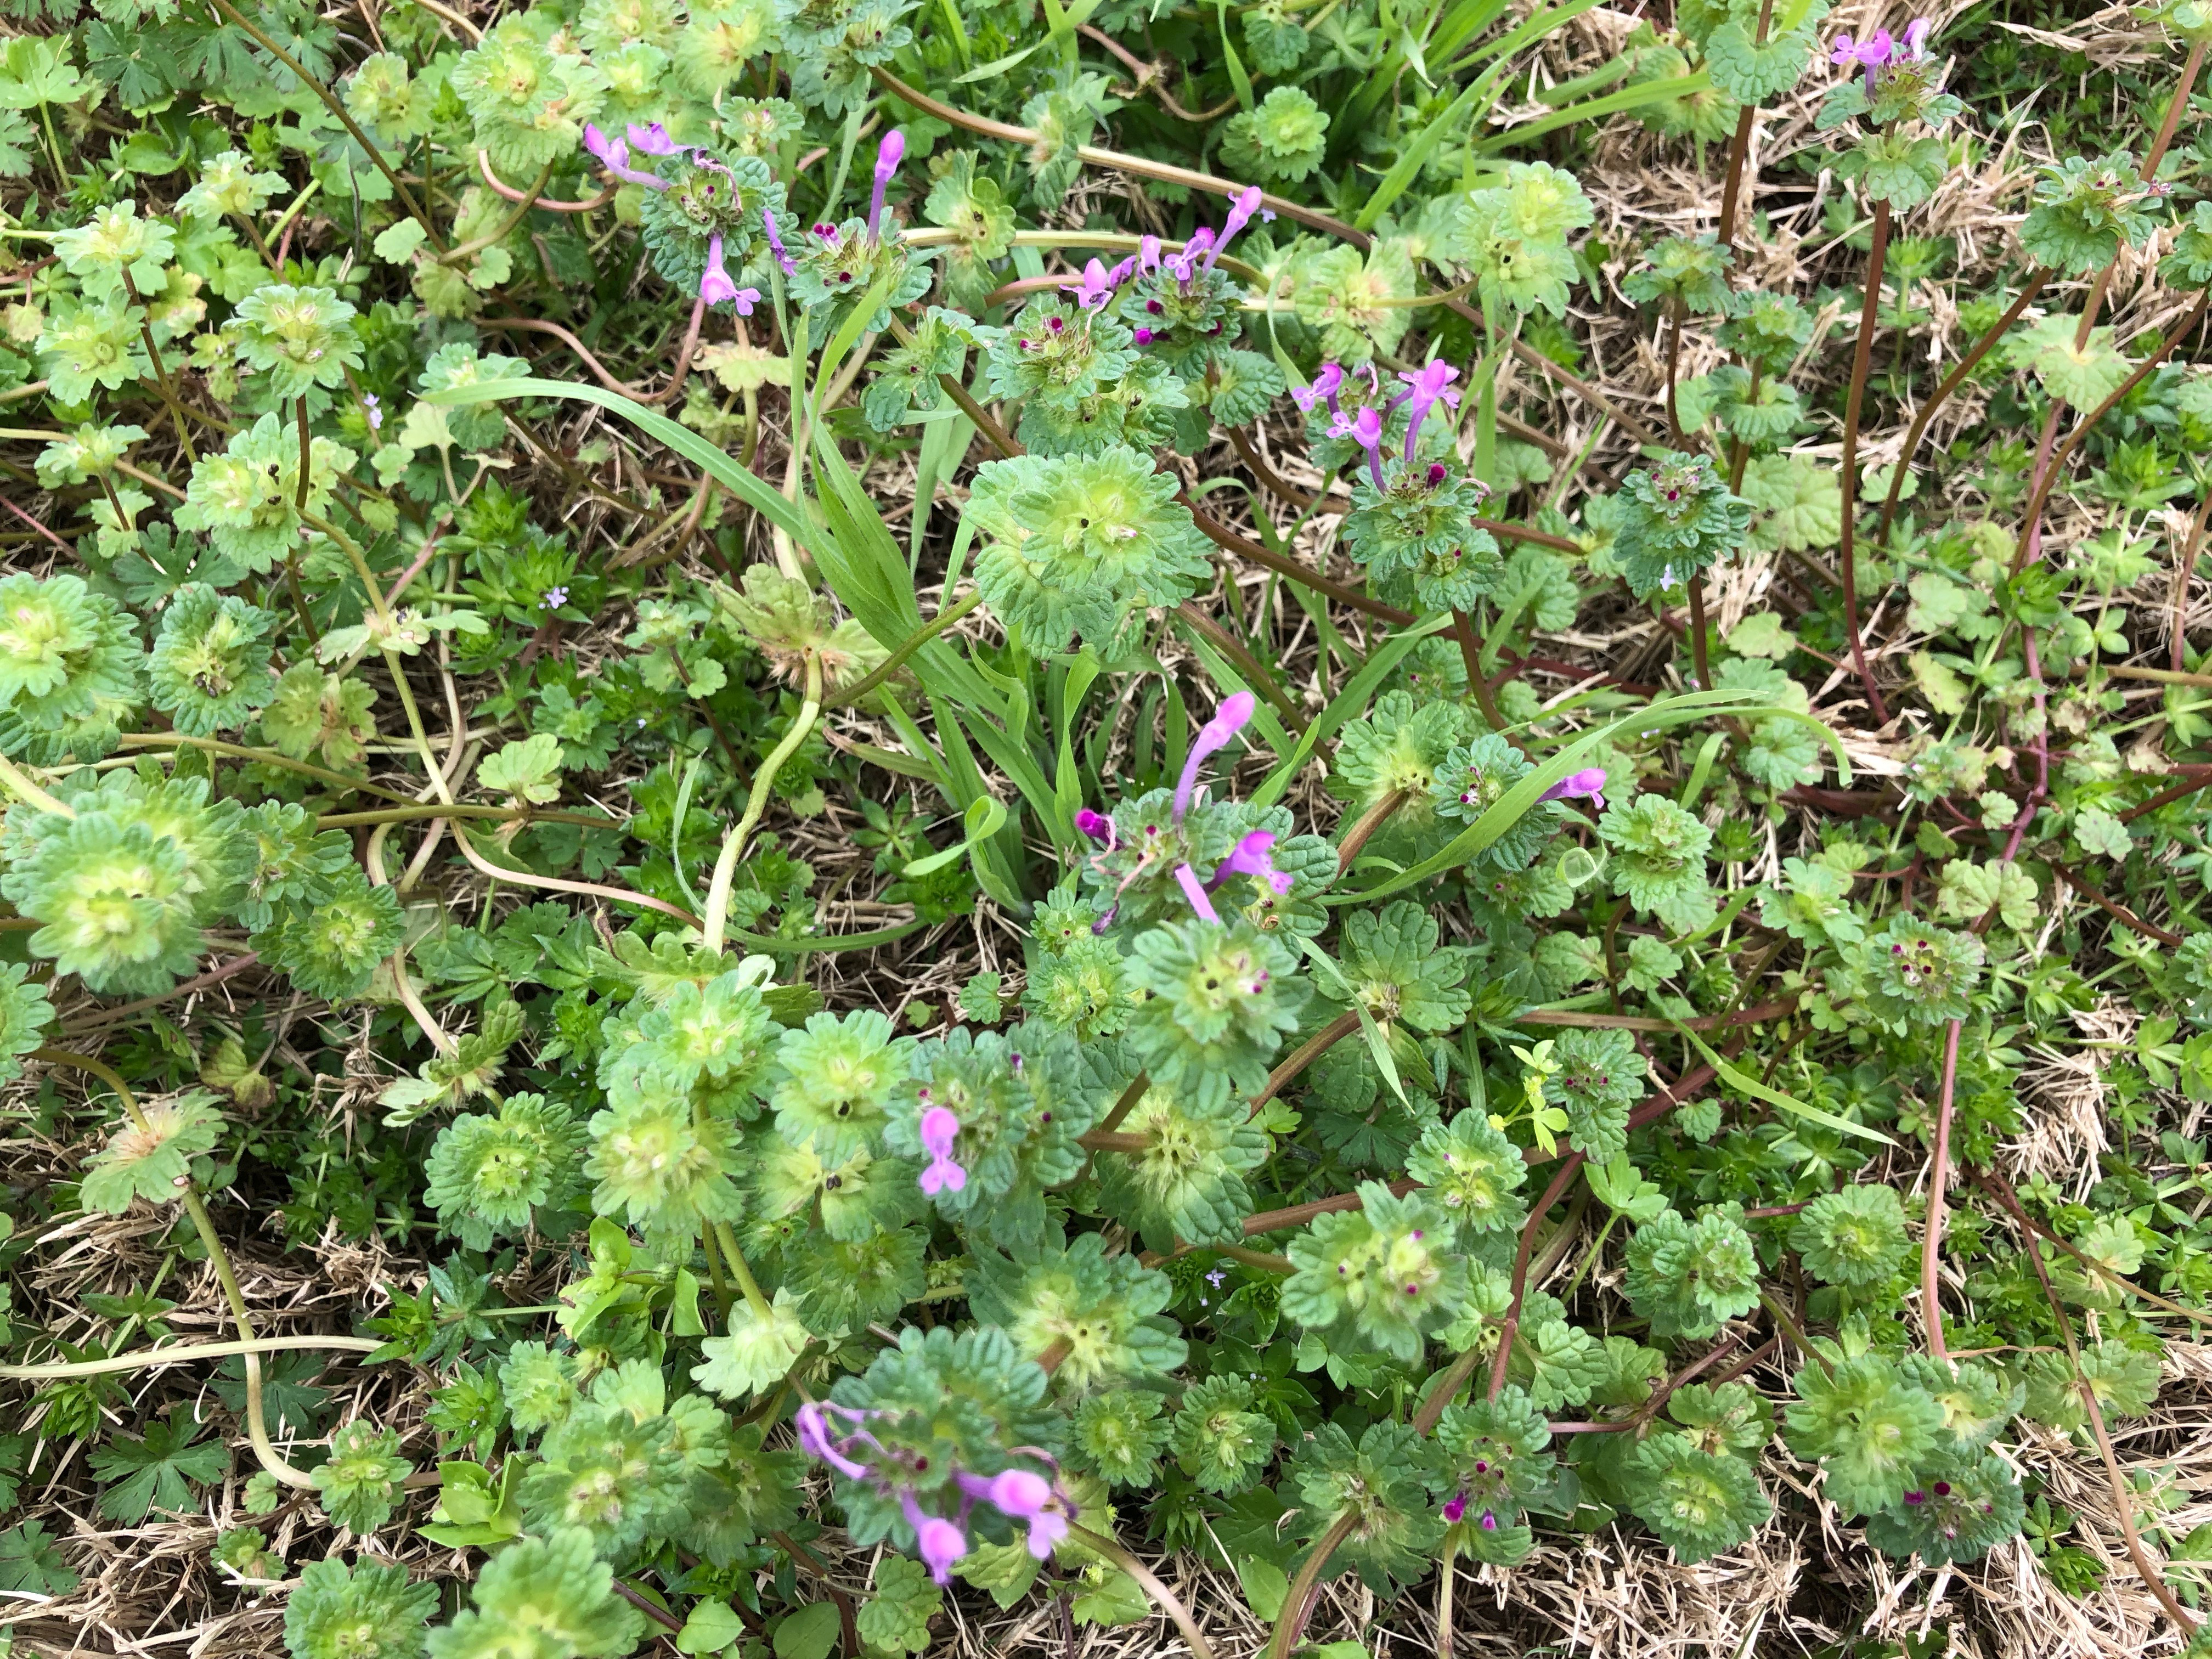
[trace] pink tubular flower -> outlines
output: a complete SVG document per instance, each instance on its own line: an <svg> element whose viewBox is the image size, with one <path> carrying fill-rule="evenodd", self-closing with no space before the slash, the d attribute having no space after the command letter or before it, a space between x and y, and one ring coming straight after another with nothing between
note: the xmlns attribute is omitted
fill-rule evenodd
<svg viewBox="0 0 2212 1659"><path fill-rule="evenodd" d="M763 207L763 215L766 235L775 258L787 275L796 275L796 264L788 255L778 232L771 208Z"/></svg>
<svg viewBox="0 0 2212 1659"><path fill-rule="evenodd" d="M896 172L905 153L906 143L902 131L894 128L888 132L880 143L873 174L873 188L867 224L871 240L878 239L887 187Z"/></svg>
<svg viewBox="0 0 2212 1659"><path fill-rule="evenodd" d="M1073 819L1077 830L1091 840L1110 843L1114 831L1112 819L1087 807L1078 811Z"/></svg>
<svg viewBox="0 0 2212 1659"><path fill-rule="evenodd" d="M933 1197L944 1190L962 1191L967 1182L967 1171L952 1157L953 1145L962 1126L952 1110L941 1106L931 1108L922 1115L919 1127L919 1139L932 1161L919 1179L920 1188L926 1196Z"/></svg>
<svg viewBox="0 0 2212 1659"><path fill-rule="evenodd" d="M1330 361L1322 364L1308 386L1294 389L1291 393L1294 401L1303 412L1310 412L1321 401L1327 400L1333 410L1336 406L1336 397L1343 381L1343 372L1340 365Z"/></svg>
<svg viewBox="0 0 2212 1659"><path fill-rule="evenodd" d="M924 1564L929 1568L933 1582L940 1586L949 1583L951 1565L969 1553L969 1540L957 1524L951 1521L934 1517L926 1520L917 1530L919 1553Z"/></svg>
<svg viewBox="0 0 2212 1659"><path fill-rule="evenodd" d="M1593 799L1601 811L1604 805L1601 792L1607 781L1607 772L1601 768L1589 768L1571 775L1545 791L1540 797L1540 800L1553 800L1573 798Z"/></svg>
<svg viewBox="0 0 2212 1659"><path fill-rule="evenodd" d="M1385 487L1380 465L1379 446L1382 435L1383 425L1382 413L1373 406L1361 408L1351 423L1348 434L1366 453L1372 482L1378 492Z"/></svg>
<svg viewBox="0 0 2212 1659"><path fill-rule="evenodd" d="M660 122L641 124L629 123L626 128L626 138L630 148L641 155L663 156L678 154L684 147L678 144Z"/></svg>
<svg viewBox="0 0 2212 1659"><path fill-rule="evenodd" d="M1205 921L1218 923L1220 920L1193 866L1186 862L1176 866L1174 873L1194 911Z"/></svg>
<svg viewBox="0 0 2212 1659"><path fill-rule="evenodd" d="M1216 870L1212 880L1206 884L1208 893L1218 890L1231 875L1241 874L1264 879L1278 896L1287 895L1295 883L1292 877L1274 868L1272 862L1272 848L1277 838L1272 831L1255 830L1247 833Z"/></svg>
<svg viewBox="0 0 2212 1659"><path fill-rule="evenodd" d="M1135 257L1137 271L1148 274L1159 269L1161 262L1162 240L1158 235L1147 234L1140 238L1139 251Z"/></svg>
<svg viewBox="0 0 2212 1659"><path fill-rule="evenodd" d="M1448 1523L1456 1524L1463 1516L1468 1503L1467 1496L1463 1492L1456 1494L1443 1505L1442 1514Z"/></svg>
<svg viewBox="0 0 2212 1659"><path fill-rule="evenodd" d="M1917 18L1908 24L1899 48L1893 53L1893 61L1902 59L1919 60L1926 56L1925 44L1932 28L1931 21L1926 18Z"/></svg>
<svg viewBox="0 0 2212 1659"><path fill-rule="evenodd" d="M1204 268L1210 270L1229 242L1241 231L1260 208L1263 192L1256 186L1250 186L1236 198L1221 231L1207 250Z"/></svg>
<svg viewBox="0 0 2212 1659"><path fill-rule="evenodd" d="M1197 733L1186 760L1173 800L1173 820L1180 825L1189 806L1201 767L1209 757L1231 741L1250 720L1257 705L1255 695L1246 690L1231 695L1218 705L1213 716Z"/></svg>
<svg viewBox="0 0 2212 1659"><path fill-rule="evenodd" d="M1070 1531L1070 1506L1059 1498L1052 1484L1041 1476L1027 1470L1010 1469L992 1479L987 1490L989 1501L1010 1519L1028 1522L1027 1548L1034 1559L1043 1561Z"/></svg>
<svg viewBox="0 0 2212 1659"><path fill-rule="evenodd" d="M1458 376L1457 369L1440 358L1431 361L1418 371L1399 371L1398 379L1411 387L1405 397L1410 409L1403 457L1409 462L1413 457L1419 428L1428 410L1438 400L1456 410L1460 395L1449 386Z"/></svg>
<svg viewBox="0 0 2212 1659"><path fill-rule="evenodd" d="M828 1409L820 1403L810 1401L800 1407L794 1419L801 1449L851 1479L861 1479L867 1474L865 1467L842 1455L836 1448L836 1438L830 1430Z"/></svg>
<svg viewBox="0 0 2212 1659"><path fill-rule="evenodd" d="M635 184L658 190L669 189L666 181L653 174L632 168L629 166L629 149L624 139L608 136L594 125L587 125L585 129L585 147L611 174L623 182Z"/></svg>
<svg viewBox="0 0 2212 1659"><path fill-rule="evenodd" d="M1060 291L1073 295L1079 307L1087 309L1101 309L1110 301L1115 286L1115 277L1097 258L1093 257L1088 262L1078 282L1060 284Z"/></svg>
<svg viewBox="0 0 2212 1659"><path fill-rule="evenodd" d="M700 298L710 306L736 301L738 291L726 268L724 261L724 238L715 234L710 240L708 259L699 289Z"/></svg>

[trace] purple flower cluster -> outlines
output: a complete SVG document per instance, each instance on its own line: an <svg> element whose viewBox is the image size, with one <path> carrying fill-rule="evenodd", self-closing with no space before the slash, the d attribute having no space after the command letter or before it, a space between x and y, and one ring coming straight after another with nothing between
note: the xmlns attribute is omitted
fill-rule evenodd
<svg viewBox="0 0 2212 1659"><path fill-rule="evenodd" d="M697 166L727 174L727 168L703 147L678 145L661 123L628 124L623 137L611 137L592 124L585 127L585 147L611 174L621 181L664 191L672 186L657 174L630 167L630 152L653 157L688 155ZM725 264L724 239L719 234L711 237L706 268L700 284L699 298L707 304L732 303L738 316L750 316L762 296L757 288L738 289ZM734 197L737 181L729 179Z"/></svg>
<svg viewBox="0 0 2212 1659"><path fill-rule="evenodd" d="M848 1479L872 1482L886 1496L895 1497L916 1535L918 1553L937 1584L948 1583L951 1567L972 1547L965 1528L977 1504L987 1504L1011 1521L1026 1527L1026 1547L1034 1559L1043 1561L1067 1535L1080 1509L1055 1480L1030 1470L1014 1467L988 1477L956 1470L952 1478L961 1495L959 1510L953 1518L930 1515L923 1510L910 1481L894 1476L900 1460L886 1450L865 1425L875 1413L827 1402L809 1402L796 1413L795 1425L802 1449ZM872 1469L860 1459L872 1450L882 1462Z"/></svg>
<svg viewBox="0 0 2212 1659"><path fill-rule="evenodd" d="M1887 29L1877 28L1862 41L1847 33L1839 33L1833 40L1830 61L1838 66L1857 65L1865 70L1869 96L1875 93L1877 71L1897 64L1921 61L1926 58L1925 44L1933 27L1929 20L1922 17L1909 23L1902 37L1893 37Z"/></svg>
<svg viewBox="0 0 2212 1659"><path fill-rule="evenodd" d="M1200 276L1212 271L1228 245L1261 209L1262 191L1253 185L1236 197L1218 233L1208 227L1198 228L1176 254L1164 255L1162 240L1151 234L1142 238L1133 263L1126 260L1104 275L1109 291L1132 275L1164 272L1187 297ZM1141 325L1133 330L1135 344L1148 345L1156 336L1155 329ZM1157 298L1146 301L1146 309L1153 315L1164 315L1165 306Z"/></svg>
<svg viewBox="0 0 2212 1659"><path fill-rule="evenodd" d="M1396 377L1407 387L1379 408L1372 403L1348 414L1338 399L1346 378L1343 367L1333 362L1322 363L1311 385L1291 393L1302 411L1310 412L1325 399L1332 416L1327 435L1339 439L1349 438L1366 452L1371 481L1378 490L1384 488L1380 448L1387 417L1402 405L1410 409L1402 454L1407 463L1413 459L1420 426L1428 411L1438 402L1456 411L1462 395L1450 384L1458 379L1458 369L1438 358L1415 370L1401 370ZM1380 397L1380 381L1371 364L1360 366L1368 377L1371 396ZM1431 468L1431 485L1443 482L1442 471Z"/></svg>
<svg viewBox="0 0 2212 1659"><path fill-rule="evenodd" d="M1208 921L1220 922L1210 897L1232 876L1241 874L1265 880L1277 895L1286 895L1294 884L1292 877L1273 867L1271 852L1277 838L1273 831L1254 830L1246 834L1204 881L1188 861L1177 866L1173 874L1195 914ZM1200 773L1207 759L1231 741L1251 719L1257 703L1251 692L1237 692L1224 699L1194 738L1173 799L1172 819L1178 826L1183 822L1195 793ZM1075 815L1075 825L1081 833L1115 851L1118 832L1111 817L1085 808ZM1094 924L1094 933L1103 933L1113 920L1115 909L1111 908Z"/></svg>

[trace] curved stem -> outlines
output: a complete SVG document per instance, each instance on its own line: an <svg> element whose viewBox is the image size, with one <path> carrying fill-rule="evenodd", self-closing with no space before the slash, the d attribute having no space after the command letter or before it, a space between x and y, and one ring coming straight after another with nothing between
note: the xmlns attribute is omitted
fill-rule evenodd
<svg viewBox="0 0 2212 1659"><path fill-rule="evenodd" d="M1511 1301L1502 1324L1500 1338L1488 1383L1487 1396L1493 1402L1503 1390L1528 1285L1535 1234L1552 1206L1561 1197L1581 1169L1584 1155L1577 1150L1570 1153L1532 1210L1519 1238L1512 1279Z"/></svg>
<svg viewBox="0 0 2212 1659"><path fill-rule="evenodd" d="M1910 422L1886 498L1875 539L1878 544L1886 545L1912 457L1935 412L1948 399L1987 354L1996 346L2049 280L2051 273L2039 266L2031 276L2021 292L1997 321L1955 365Z"/></svg>
<svg viewBox="0 0 2212 1659"><path fill-rule="evenodd" d="M242 1340L252 1343L256 1335L234 1267L200 1194L187 1183L179 1195L221 1284ZM262 1468L281 1483L301 1490L313 1489L313 1477L294 1468L278 1454L270 1440L265 1425L261 1367L256 1352L242 1350L246 1386L246 1417L249 1438ZM135 1127L150 1136L152 1129L130 1087L112 1067L90 1056L60 1048L40 1048L31 1057L48 1064L69 1066L91 1073L116 1091Z"/></svg>
<svg viewBox="0 0 2212 1659"><path fill-rule="evenodd" d="M422 226L434 252L442 255L447 246L433 220L348 111L342 100L308 71L295 58L239 11L230 0L210 0L215 9L294 74L300 82L321 101L388 180L405 212Z"/></svg>
<svg viewBox="0 0 2212 1659"><path fill-rule="evenodd" d="M372 781L289 757L277 751L228 743L219 739L194 737L172 732L123 733L120 744L124 749L189 747L224 757L283 769L355 792L380 795L398 803L414 803L416 797Z"/></svg>
<svg viewBox="0 0 2212 1659"><path fill-rule="evenodd" d="M751 1273L728 1223L718 1221L711 1224L728 1266L750 1310L763 1322L771 1320L773 1316L771 1304Z"/></svg>
<svg viewBox="0 0 2212 1659"><path fill-rule="evenodd" d="M506 196L515 205L493 230L447 250L438 261L449 265L497 245L521 222L533 206L538 204L538 198L550 178L554 163L549 161L525 194Z"/></svg>
<svg viewBox="0 0 2212 1659"><path fill-rule="evenodd" d="M819 653L810 653L806 659L805 699L793 726L763 763L754 779L742 817L726 837L713 872L702 927L702 945L708 952L720 951L726 927L730 896L737 865L745 842L763 815L773 783L782 765L799 747L819 715L823 693L823 669Z"/></svg>
<svg viewBox="0 0 2212 1659"><path fill-rule="evenodd" d="M19 799L49 813L72 819L76 817L75 810L34 783L10 761L0 756L0 784Z"/></svg>
<svg viewBox="0 0 2212 1659"><path fill-rule="evenodd" d="M270 1336L224 1342L187 1345L85 1361L0 1366L0 1380L39 1382L123 1373L193 1360L292 1351L374 1352L384 1344L367 1339L337 1336Z"/></svg>
<svg viewBox="0 0 2212 1659"><path fill-rule="evenodd" d="M1212 1650L1183 1603L1148 1567L1114 1540L1079 1523L1070 1523L1070 1531L1084 1546L1108 1559L1137 1582L1175 1625L1189 1644L1195 1659L1213 1659Z"/></svg>
<svg viewBox="0 0 2212 1659"><path fill-rule="evenodd" d="M592 211L611 204L617 193L616 187L610 186L591 199L575 202L550 200L526 196L498 177L493 169L487 152L480 149L477 153L480 173L486 183L496 194L511 202L524 202L540 210L571 214Z"/></svg>
<svg viewBox="0 0 2212 1659"><path fill-rule="evenodd" d="M484 875L518 885L601 898L658 911L691 927L699 926L699 918L673 904L646 894L598 884L545 876L491 863L478 852L458 821L453 821L455 842L469 863Z"/></svg>
<svg viewBox="0 0 2212 1659"><path fill-rule="evenodd" d="M2027 565L2039 541L2042 514L2057 479L2093 428L2163 362L2202 321L2212 302L2212 288L2204 291L2164 342L2116 390L2085 416L2043 468L2024 514L2022 528L2009 570L2015 577Z"/></svg>
<svg viewBox="0 0 2212 1659"><path fill-rule="evenodd" d="M2034 1248L2033 1229L2008 1184L1998 1194L2028 1232L2027 1252L2063 1340L2075 1386L2085 1408L2103 1463L2126 1547L2141 1578L2168 1616L2186 1636L2195 1637L2199 1624L2179 1602L2142 1543L2133 1516L2133 1495L2120 1469L2095 1391L2081 1372L2079 1348L2069 1321L2052 1285L2040 1252Z"/></svg>
<svg viewBox="0 0 2212 1659"><path fill-rule="evenodd" d="M1953 1019L1947 1028L1923 1243L1920 1282L1923 1316L1931 1355L1941 1364L1948 1364L1939 1296L1938 1268L1949 1176L1949 1145L1961 1022Z"/></svg>
<svg viewBox="0 0 2212 1659"><path fill-rule="evenodd" d="M972 592L951 605L942 607L934 617L893 651L884 663L848 688L824 700L825 709L857 704L894 676L915 653L951 626L976 610L982 601L980 591Z"/></svg>
<svg viewBox="0 0 2212 1659"><path fill-rule="evenodd" d="M1346 831L1338 846L1340 873L1348 871L1368 840L1398 811L1412 799L1412 791L1403 788L1390 791L1371 805Z"/></svg>
<svg viewBox="0 0 2212 1659"><path fill-rule="evenodd" d="M1254 1115L1304 1069L1343 1038L1359 1028L1358 1011L1348 1008L1304 1043L1271 1072L1267 1081L1250 1102L1250 1113Z"/></svg>
<svg viewBox="0 0 2212 1659"><path fill-rule="evenodd" d="M1288 1659L1310 1613L1310 1602L1316 1598L1320 1577L1328 1560L1351 1534L1358 1521L1357 1511L1346 1510L1337 1516L1303 1563L1286 1595L1267 1651L1267 1659Z"/></svg>
<svg viewBox="0 0 2212 1659"><path fill-rule="evenodd" d="M1838 481L1841 493L1840 564L1845 630L1850 656L1876 726L1886 725L1888 718L1879 689L1867 662L1859 623L1855 534L1857 484L1856 453L1863 398L1869 368L1872 341L1877 321L1881 278L1891 222L1891 205L1886 198L1875 204L1862 313L1846 406Z"/></svg>

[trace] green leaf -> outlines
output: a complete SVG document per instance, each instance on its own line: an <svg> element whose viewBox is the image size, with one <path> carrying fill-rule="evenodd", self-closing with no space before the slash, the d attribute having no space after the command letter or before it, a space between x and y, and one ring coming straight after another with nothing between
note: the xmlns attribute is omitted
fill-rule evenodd
<svg viewBox="0 0 2212 1659"><path fill-rule="evenodd" d="M1669 1020L1676 1030L1696 1048L1720 1079L1735 1090L1844 1133L1893 1146L1898 1143L1881 1131L1807 1104L1767 1085L1732 1066L1693 1030L1677 1021Z"/></svg>
<svg viewBox="0 0 2212 1659"><path fill-rule="evenodd" d="M772 1646L776 1659L827 1659L840 1635L840 1615L834 1602L809 1603L787 1616L773 1635Z"/></svg>
<svg viewBox="0 0 2212 1659"><path fill-rule="evenodd" d="M118 1435L91 1454L94 1475L108 1484L98 1500L99 1513L129 1525L136 1525L155 1510L189 1513L195 1508L191 1485L210 1485L221 1480L230 1467L228 1449L218 1440L193 1443L190 1437L197 1425L181 1413L177 1419L150 1424L143 1437Z"/></svg>
<svg viewBox="0 0 2212 1659"><path fill-rule="evenodd" d="M708 1597L694 1603L684 1625L674 1638L675 1646L683 1655L697 1656L720 1653L744 1637L744 1626L727 1601ZM780 1631L775 1644L780 1659L788 1659ZM831 1607L832 1620L834 1627L836 1610Z"/></svg>

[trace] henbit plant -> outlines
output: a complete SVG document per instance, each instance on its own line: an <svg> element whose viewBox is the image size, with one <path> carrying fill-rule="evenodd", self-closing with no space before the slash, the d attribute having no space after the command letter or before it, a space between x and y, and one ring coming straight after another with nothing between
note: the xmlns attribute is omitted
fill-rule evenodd
<svg viewBox="0 0 2212 1659"><path fill-rule="evenodd" d="M666 1634L682 1653L801 1659L929 1651L950 1595L1059 1601L1063 1631L1164 1615L1202 1659L1209 1634L1133 1543L1226 1566L1290 1659L1337 1574L1386 1599L1434 1594L1437 1650L1452 1650L1455 1561L1522 1569L1545 1537L1595 1530L1694 1567L1791 1524L1949 1571L2031 1529L2046 1575L2088 1583L2039 1483L2060 1436L2101 1462L2130 1567L2195 1643L2197 1542L2142 1522L2111 1428L2158 1405L2161 1341L2209 1316L2195 1104L2212 1095L2212 918L2202 913L2207 743L2191 594L2207 512L2179 513L2170 588L2153 586L2152 514L2202 489L2212 390L2189 362L2212 297L2212 206L2184 127L2212 31L2194 0L2154 17L2188 54L2141 125L2040 166L1958 315L1969 343L1932 390L1913 384L1929 284L1966 252L1918 223L1996 133L1925 19L1820 40L1826 3L1686 3L1585 75L1567 8L1165 7L585 0L487 15L428 0L362 12L18 0L0 71L0 241L12 246L0 400L27 410L0 609L0 1083L40 1169L0 1244L0 1376L33 1390L0 1468L139 1528L210 1505L225 1583L280 1585L294 1659L611 1659ZM2094 1185L2012 1181L2025 1055L2076 1048L2094 1008L2106 1157ZM392 1267L347 1336L299 1330L240 1256L370 1244ZM1719 183L1673 234L1628 246L1593 133L1619 126ZM75 1542L0 1534L0 1588L68 1618ZM1771 260L1784 161L1837 191L1827 240ZM1584 356L1648 307L1648 423ZM60 1253L125 1234L97 1290L57 1299ZM235 1333L181 1343L165 1318L191 1294ZM335 1352L369 1376L342 1413L315 1379ZM1756 137L1786 105L1808 117L1785 156ZM113 129L105 164L62 145Z"/></svg>

